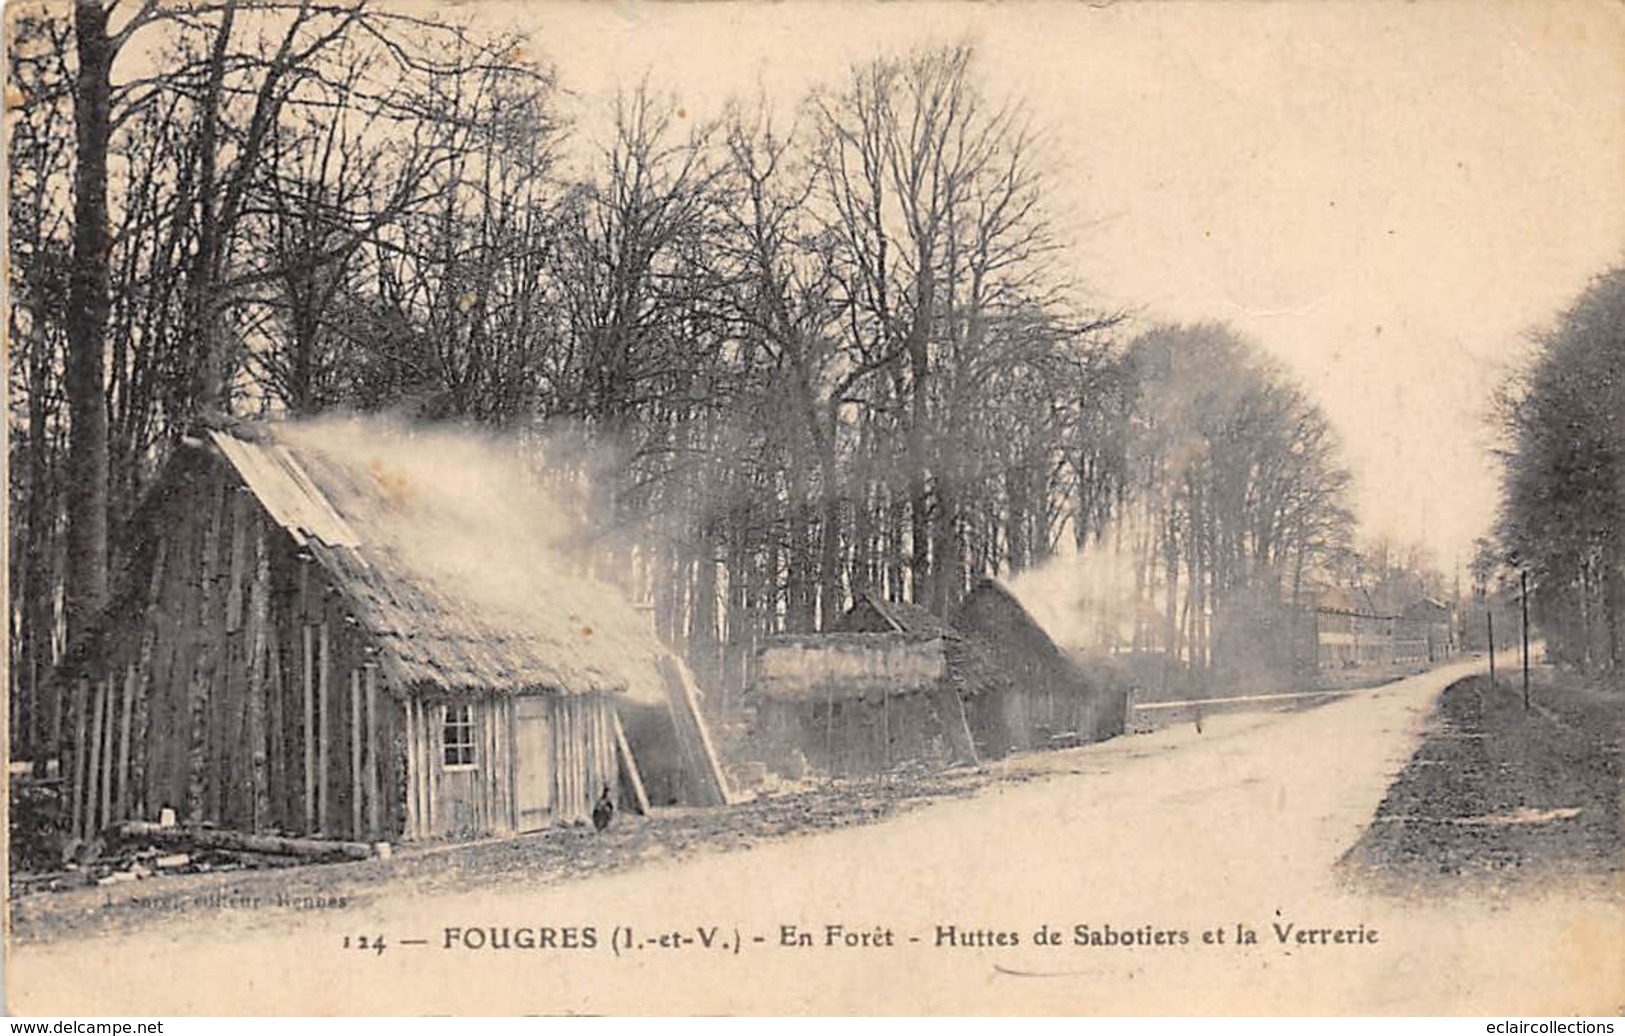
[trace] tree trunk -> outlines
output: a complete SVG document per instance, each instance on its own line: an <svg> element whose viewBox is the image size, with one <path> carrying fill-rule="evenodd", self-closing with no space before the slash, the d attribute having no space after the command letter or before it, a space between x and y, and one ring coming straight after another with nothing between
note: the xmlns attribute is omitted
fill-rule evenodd
<svg viewBox="0 0 1625 1036"><path fill-rule="evenodd" d="M708 519L702 525L696 548L689 640L689 656L698 677L704 686L713 686L720 674L717 652L718 639L717 574L715 532Z"/></svg>
<svg viewBox="0 0 1625 1036"><path fill-rule="evenodd" d="M58 502L49 476L50 463L43 395L36 389L29 395L30 424L27 439L27 492L24 517L26 544L22 556L13 560L21 572L21 665L16 679L27 681L29 708L26 744L29 759L43 750L51 754L61 751L55 740L59 725L53 718L61 713L63 689L60 682L42 679L56 663L52 650L54 617L51 606L52 569L58 538L52 531ZM49 708L39 691L50 686L52 702ZM43 342L35 346L43 354Z"/></svg>
<svg viewBox="0 0 1625 1036"><path fill-rule="evenodd" d="M1179 658L1178 623L1179 553L1176 520L1171 506L1163 518L1164 528L1162 541L1165 579L1164 624L1163 647L1167 660L1171 663Z"/></svg>
<svg viewBox="0 0 1625 1036"><path fill-rule="evenodd" d="M910 365L910 415L908 435L908 478L912 584L909 599L920 604L927 604L932 566L929 549L931 534L930 502L928 484L929 431L928 426L929 336L933 290L929 273L922 262L922 270L916 290L916 312L908 335L907 348Z"/></svg>
<svg viewBox="0 0 1625 1036"><path fill-rule="evenodd" d="M183 402L188 406L229 410L230 394L229 376L222 351L215 289L224 240L217 195L218 141L227 46L235 24L236 2L227 2L211 50L210 71L197 150L201 167L198 178L197 203L198 242L188 286L188 326L192 337L193 357L189 398Z"/></svg>
<svg viewBox="0 0 1625 1036"><path fill-rule="evenodd" d="M67 319L68 345L66 384L70 422L69 456L67 465L68 549L65 601L70 644L84 637L106 600L108 584L107 548L108 432L104 385L104 342L109 312L109 266L110 238L107 202L107 165L110 133L111 65L117 47L107 33L107 11L95 0L75 0L75 20L78 66L74 88L76 151L73 242Z"/></svg>
<svg viewBox="0 0 1625 1036"><path fill-rule="evenodd" d="M818 629L828 631L843 612L845 602L840 577L842 550L842 503L833 456L821 459L823 471L821 530L822 534L818 576L819 614Z"/></svg>

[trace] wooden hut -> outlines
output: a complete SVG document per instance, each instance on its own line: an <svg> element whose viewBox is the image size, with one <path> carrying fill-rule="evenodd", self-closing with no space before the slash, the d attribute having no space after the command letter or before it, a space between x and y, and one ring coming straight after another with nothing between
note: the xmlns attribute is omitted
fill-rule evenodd
<svg viewBox="0 0 1625 1036"><path fill-rule="evenodd" d="M665 715L669 723L644 735L680 746L657 755L698 769L681 780L651 773L706 805L727 798L687 671L663 651L646 618L607 585L573 574L553 536L547 504L508 454L475 442L417 441L410 429L369 420L320 423L232 424L199 431L174 457L133 522L137 547L97 633L77 648L64 672L74 688L73 830L86 836L110 822L174 809L181 818L239 830L372 840L443 838L521 831L586 820L605 787L625 806L644 806L643 774L620 713Z"/></svg>
<svg viewBox="0 0 1625 1036"><path fill-rule="evenodd" d="M982 753L997 756L1016 751L1097 741L1123 733L1126 707L1126 687L1112 667L1094 666L1087 670L1063 651L1002 582L985 578L963 599L951 617L951 626L980 647L988 665L1001 677L988 693L977 697L970 718Z"/></svg>
<svg viewBox="0 0 1625 1036"><path fill-rule="evenodd" d="M1058 648L1008 590L990 579L975 587L947 622L920 607L862 594L830 634L771 637L760 652L755 685L758 747L770 766L791 775L805 767L831 776L882 772L901 765L941 766L999 756L1015 751L1098 740L1123 732L1125 687L1105 669L1087 674Z"/></svg>
<svg viewBox="0 0 1625 1036"><path fill-rule="evenodd" d="M966 701L971 697L961 653L968 647L958 636L921 636L894 631L889 633L837 633L769 638L760 651L754 692L757 698L755 740L767 766L789 776L799 776L806 770L837 776L877 773L910 763L936 767L978 759L967 718Z"/></svg>

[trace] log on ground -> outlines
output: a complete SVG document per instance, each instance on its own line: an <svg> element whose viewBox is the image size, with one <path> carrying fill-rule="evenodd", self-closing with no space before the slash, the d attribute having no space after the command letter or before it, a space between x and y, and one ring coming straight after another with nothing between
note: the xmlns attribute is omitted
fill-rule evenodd
<svg viewBox="0 0 1625 1036"><path fill-rule="evenodd" d="M165 826L147 821L128 821L117 825L116 830L121 838L146 840L163 846L210 848L277 855L288 855L314 859L341 859L362 860L372 858L374 851L371 845L359 842L289 837L249 833L226 829L185 826Z"/></svg>

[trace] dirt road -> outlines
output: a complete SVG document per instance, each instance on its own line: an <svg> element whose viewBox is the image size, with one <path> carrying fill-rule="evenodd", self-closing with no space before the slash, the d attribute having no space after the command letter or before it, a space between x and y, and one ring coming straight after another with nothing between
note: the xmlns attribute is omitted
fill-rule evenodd
<svg viewBox="0 0 1625 1036"><path fill-rule="evenodd" d="M1428 707L1464 664L1302 712L1209 718L1200 734L1188 725L1044 757L1050 775L930 806L872 826L799 837L547 887L385 888L362 909L314 904L302 913L222 900L174 907L184 920L138 933L20 945L9 962L10 1005L15 1013L864 1013L1604 1013L1624 1004L1625 914L1619 897L1578 891L1512 900L1378 898L1339 884L1335 862L1354 843L1417 742Z"/></svg>

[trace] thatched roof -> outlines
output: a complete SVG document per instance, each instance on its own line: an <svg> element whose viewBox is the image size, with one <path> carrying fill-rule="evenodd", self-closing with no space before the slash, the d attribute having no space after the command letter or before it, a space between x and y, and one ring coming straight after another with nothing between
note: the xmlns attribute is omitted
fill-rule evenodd
<svg viewBox="0 0 1625 1036"><path fill-rule="evenodd" d="M1061 650L1048 631L1005 584L997 578L985 577L978 581L956 607L952 619L955 628L971 641L991 642L995 640L1020 644L1023 651L1032 656L1059 663L1073 670L1078 670L1075 662Z"/></svg>
<svg viewBox="0 0 1625 1036"><path fill-rule="evenodd" d="M475 439L428 433L376 419L289 422L210 430L207 435L270 516L316 559L351 605L356 619L410 687L456 693L546 690L562 693L619 692L650 703L665 701L657 662L664 652L648 621L613 587L575 573L561 544L563 521L512 453Z"/></svg>
<svg viewBox="0 0 1625 1036"><path fill-rule="evenodd" d="M1003 692L1034 678L1035 673L1082 690L1088 685L1119 681L1109 667L1093 663L1087 673L1077 660L1064 653L1014 593L1000 581L990 578L979 581L958 605L947 623L922 607L860 596L836 633L771 636L761 647L754 691L765 699L804 704L858 700L876 702L885 697L948 689L967 699L992 692ZM887 628L874 630L877 614Z"/></svg>
<svg viewBox="0 0 1625 1036"><path fill-rule="evenodd" d="M1009 680L982 643L943 625L940 633L884 632L842 632L768 637L759 651L759 666L754 682L755 692L770 699L805 701L848 700L880 701L883 697L927 692L941 685L968 697L1008 686Z"/></svg>
<svg viewBox="0 0 1625 1036"><path fill-rule="evenodd" d="M786 635L769 638L761 648L755 685L758 693L767 698L803 702L842 701L852 699L879 701L884 697L917 693L935 688L949 674L944 640L899 633L830 633L811 635Z"/></svg>
<svg viewBox="0 0 1625 1036"><path fill-rule="evenodd" d="M950 625L925 607L911 603L886 600L873 593L863 592L858 595L853 607L843 618L845 628L856 630L850 623L866 607L872 610L892 632L924 636L957 638L958 634Z"/></svg>

